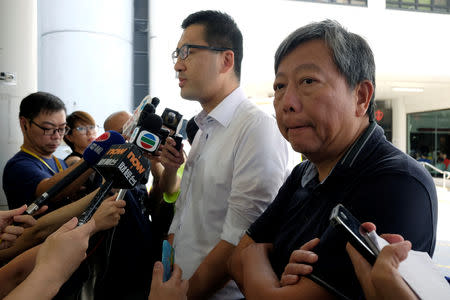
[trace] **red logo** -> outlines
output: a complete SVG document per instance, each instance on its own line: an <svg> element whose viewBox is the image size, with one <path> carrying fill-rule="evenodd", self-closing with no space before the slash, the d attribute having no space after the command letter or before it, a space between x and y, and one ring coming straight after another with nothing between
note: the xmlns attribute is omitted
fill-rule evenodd
<svg viewBox="0 0 450 300"><path fill-rule="evenodd" d="M104 133L98 137L97 137L95 141L98 142L102 142L108 140L110 136L110 131L109 133L108 131Z"/></svg>
<svg viewBox="0 0 450 300"><path fill-rule="evenodd" d="M376 112L375 110L375 117L377 121L383 120L382 119L384 116L384 114L381 110L377 110Z"/></svg>

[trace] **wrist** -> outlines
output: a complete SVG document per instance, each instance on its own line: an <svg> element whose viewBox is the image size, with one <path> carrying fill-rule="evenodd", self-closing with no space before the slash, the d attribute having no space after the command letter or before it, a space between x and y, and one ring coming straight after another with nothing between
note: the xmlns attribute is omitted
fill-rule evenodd
<svg viewBox="0 0 450 300"><path fill-rule="evenodd" d="M40 295L35 299L49 299L55 296L64 282L61 277L56 275L56 272L53 272L50 267L40 266L36 266L30 274L26 279L26 281L30 282L30 287L35 295Z"/></svg>

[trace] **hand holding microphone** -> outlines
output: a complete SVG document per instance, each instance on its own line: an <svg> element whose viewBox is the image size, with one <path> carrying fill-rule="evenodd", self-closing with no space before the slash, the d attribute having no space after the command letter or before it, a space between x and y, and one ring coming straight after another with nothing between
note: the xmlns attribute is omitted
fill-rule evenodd
<svg viewBox="0 0 450 300"><path fill-rule="evenodd" d="M142 154L140 150L133 144L126 143L128 144L113 145L108 151L101 160L97 163L96 168L100 174L104 177L106 181L101 187L79 219L78 225L81 225L85 223L90 219L102 202L105 197L112 188L127 189L133 188L137 184L143 181L149 168L149 162Z"/></svg>

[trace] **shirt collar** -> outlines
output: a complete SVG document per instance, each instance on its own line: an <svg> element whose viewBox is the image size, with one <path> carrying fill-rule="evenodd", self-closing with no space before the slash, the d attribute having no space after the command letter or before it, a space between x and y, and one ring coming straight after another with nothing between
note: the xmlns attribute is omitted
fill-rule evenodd
<svg viewBox="0 0 450 300"><path fill-rule="evenodd" d="M232 119L237 108L242 101L246 98L242 88L238 87L218 104L208 115L206 111L202 110L197 116L194 120L197 124L202 131L204 127L215 120L224 127L228 127Z"/></svg>
<svg viewBox="0 0 450 300"><path fill-rule="evenodd" d="M381 127L376 124L376 122L370 122L368 127L358 139L357 139L338 163L337 165L341 165L349 168L354 166L355 162L363 160L365 155L368 155L367 150L366 152L362 151L368 143L371 138L376 139L383 135L383 131ZM302 175L301 184L303 188L313 179L319 174L316 167L312 162L308 161L309 165L307 166L303 176ZM332 174L335 168L333 168L329 175L324 179L322 183Z"/></svg>

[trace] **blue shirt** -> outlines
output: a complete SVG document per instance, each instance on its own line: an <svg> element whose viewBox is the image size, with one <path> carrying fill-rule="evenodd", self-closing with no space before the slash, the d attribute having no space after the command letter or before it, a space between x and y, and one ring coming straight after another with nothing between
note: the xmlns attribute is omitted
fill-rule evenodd
<svg viewBox="0 0 450 300"><path fill-rule="evenodd" d="M38 185L42 180L53 176L54 174L49 168L36 158L22 151L18 151L7 163L4 169L3 176L3 188L7 198L9 209L13 209L21 206L24 204L30 204L36 199L35 192ZM58 169L54 158L46 159L47 158L42 158L53 170L58 171ZM68 168L66 164L62 159L58 159L64 169Z"/></svg>

